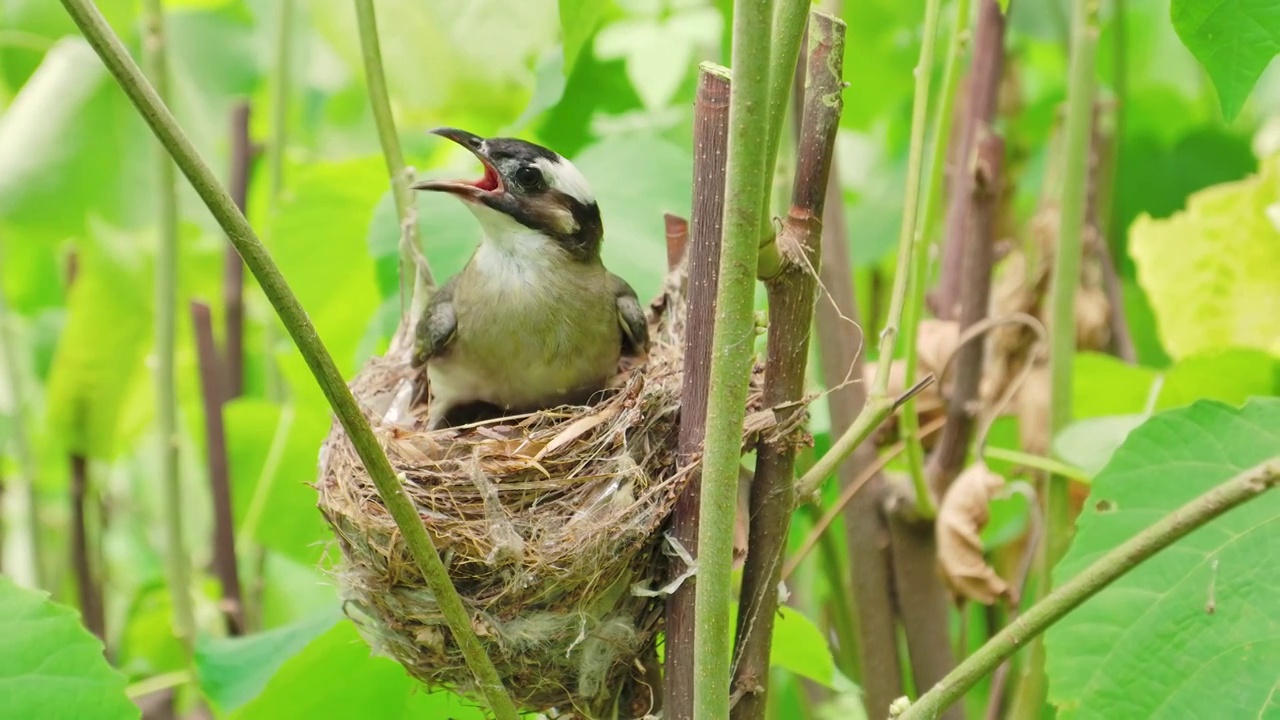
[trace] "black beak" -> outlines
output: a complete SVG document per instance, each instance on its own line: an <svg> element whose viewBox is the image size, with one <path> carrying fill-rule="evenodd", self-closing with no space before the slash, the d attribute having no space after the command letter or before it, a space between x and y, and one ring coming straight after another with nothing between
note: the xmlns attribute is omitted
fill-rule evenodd
<svg viewBox="0 0 1280 720"><path fill-rule="evenodd" d="M417 190L440 191L452 193L464 199L479 200L484 196L501 193L504 189L500 174L484 151L484 139L472 133L455 128L441 127L428 132L446 138L466 148L482 162L486 174L480 179L475 181L459 180L429 180L416 183L411 188Z"/></svg>

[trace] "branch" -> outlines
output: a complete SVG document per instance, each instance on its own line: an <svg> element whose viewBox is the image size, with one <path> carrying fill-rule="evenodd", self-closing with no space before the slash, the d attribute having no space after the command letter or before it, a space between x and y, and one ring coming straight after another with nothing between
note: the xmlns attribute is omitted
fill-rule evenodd
<svg viewBox="0 0 1280 720"><path fill-rule="evenodd" d="M181 479L179 473L179 446L175 371L178 256L178 216L177 181L173 163L161 146L156 153L159 181L159 233L155 269L155 372L158 432L161 458L159 463L165 540L164 552L168 571L174 618L174 631L190 659L194 651L196 629L191 591L191 568L182 533L184 524ZM149 75L153 79L157 100L162 103L167 96L168 74L162 0L147 0L144 4L145 37L143 45Z"/></svg>
<svg viewBox="0 0 1280 720"><path fill-rule="evenodd" d="M1004 150L1004 142L986 123L979 124L968 179L963 184L969 191L971 223L965 233L961 272L959 327L961 334L983 321L988 313L993 259ZM942 498L963 467L969 449L980 401L979 393L985 362L985 342L979 340L962 344L955 353L955 381L947 403L947 421L938 445L932 456L928 474L930 488ZM1000 12L995 0L984 0L984 13L989 6Z"/></svg>
<svg viewBox="0 0 1280 720"><path fill-rule="evenodd" d="M928 182L925 192L923 216L917 228L909 283L911 288L904 310L903 331L905 385L914 383L919 361L918 333L924 314L924 298L929 282L928 274L939 209L942 203L949 153L957 152L959 143L951 143L956 100L961 83L958 70L961 58L968 46L970 0L957 0L940 92L941 100L932 122L933 143ZM920 437L919 418L915 400L911 399L904 406L899 421L906 446L908 470L920 502L918 510L923 518L933 518L936 511L926 480L924 465L925 454Z"/></svg>
<svg viewBox="0 0 1280 720"><path fill-rule="evenodd" d="M763 400L766 407L789 409L775 411L778 428L789 428L804 416L803 398L816 291L816 273L821 261L821 220L842 104L845 23L817 10L810 15L806 94L791 207L777 242L783 263L778 273L766 280L770 316ZM741 586L733 691L740 698L730 717L736 720L760 720L765 715L772 633L778 602L777 590L794 502L795 437L786 433L763 439L757 449L756 469L750 496L750 542Z"/></svg>
<svg viewBox="0 0 1280 720"><path fill-rule="evenodd" d="M214 342L211 312L207 304L191 301L190 309L196 342L203 403L206 444L206 461L213 508L213 565L222 589L221 609L225 617L229 634L236 637L246 631L243 596L238 571L226 440L224 427L223 408L227 395L224 385L225 371Z"/></svg>
<svg viewBox="0 0 1280 720"><path fill-rule="evenodd" d="M1214 519L1280 485L1280 456L1244 472L1189 502L1109 552L1033 606L1017 621L1005 628L959 665L956 669L897 717L901 720L922 720L934 718L959 699L982 678L1060 619L1123 575L1135 569L1152 556Z"/></svg>
<svg viewBox="0 0 1280 720"><path fill-rule="evenodd" d="M695 106L693 192L688 258L688 284L678 453L682 467L698 461L701 455L705 430L724 213L726 160L729 126L730 76L726 68L706 63L701 68ZM688 720L693 717L695 688L694 660L696 575L684 581L666 601L664 714L674 720ZM701 484L700 473L695 472L674 506L671 525L672 537L697 558ZM672 579L686 571L684 567L671 568Z"/></svg>
<svg viewBox="0 0 1280 720"><path fill-rule="evenodd" d="M226 398L230 399L241 396L244 386L244 265L232 244L228 242L224 260L223 293L225 313L225 371L227 379ZM229 192L242 214L246 212L249 176L254 154L249 125L251 106L246 100L233 107L231 118L231 167L229 183Z"/></svg>
<svg viewBox="0 0 1280 720"><path fill-rule="evenodd" d="M71 481L70 486L72 536L71 540L72 562L82 619L87 629L102 640L106 639L105 629L104 602L101 584L93 566L89 537L86 507L90 493L87 458L80 454L70 454Z"/></svg>
<svg viewBox="0 0 1280 720"><path fill-rule="evenodd" d="M355 400L305 312L257 236L147 81L91 0L62 0L63 5L160 141L164 145L235 246L286 327L367 470L447 622L481 690L498 718L512 720L518 716L497 672L474 633L467 612L418 515Z"/></svg>
<svg viewBox="0 0 1280 720"><path fill-rule="evenodd" d="M772 38L776 41L770 54L768 107L767 152L764 168L767 179L771 180L774 176L788 102L796 72L801 43L812 4L811 0L779 0L773 22ZM758 260L760 279L768 279L782 271L784 262L779 249L771 217L771 193L766 189L761 208L761 222L762 234Z"/></svg>
<svg viewBox="0 0 1280 720"><path fill-rule="evenodd" d="M696 679L695 716L698 720L722 720L729 715L730 644L728 617L731 600L733 534L746 399L753 356L754 334L753 310L761 231L761 207L768 187L767 156L769 65L771 40L770 1L738 0L734 7L732 57L734 81L731 86L724 222L725 238L721 256L713 338L698 534L698 578L695 602L696 638L694 673Z"/></svg>
<svg viewBox="0 0 1280 720"><path fill-rule="evenodd" d="M369 97L390 180L401 231L401 273L412 272L414 280L414 298L425 300L425 293L435 285L426 259L418 256L421 248L414 201L409 185L411 179L406 169L390 103L382 60L373 0L355 0L355 5Z"/></svg>

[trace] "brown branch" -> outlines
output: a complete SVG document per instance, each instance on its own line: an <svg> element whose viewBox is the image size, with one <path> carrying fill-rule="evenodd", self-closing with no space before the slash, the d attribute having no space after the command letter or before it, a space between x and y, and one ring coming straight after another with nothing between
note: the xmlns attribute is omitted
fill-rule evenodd
<svg viewBox="0 0 1280 720"><path fill-rule="evenodd" d="M777 240L782 261L781 271L765 281L770 315L763 400L767 406L776 408L778 428L793 427L803 410L802 404L816 289L816 272L820 264L821 225L834 145L843 101L844 23L822 12L811 13L806 94L791 207ZM751 488L749 545L741 589L733 690L741 696L730 716L736 720L757 720L765 715L772 630L778 602L778 586L794 501L794 469L797 438L787 433L763 439L757 449L756 473Z"/></svg>
<svg viewBox="0 0 1280 720"><path fill-rule="evenodd" d="M105 642L105 619L102 587L94 568L90 546L86 508L87 499L90 493L87 456L74 453L70 455L71 482L70 487L72 534L71 543L72 565L76 579L79 605L86 628Z"/></svg>
<svg viewBox="0 0 1280 720"><path fill-rule="evenodd" d="M863 443L838 467L837 478L844 492L865 481L866 487L852 496L844 525L858 644L856 648L866 709L870 717L886 717L890 704L904 693L892 600L892 578L889 570L888 529L880 507L886 486L883 474L876 470L864 481L859 477L876 461L877 453L872 443ZM849 381L864 377L861 349L867 333L863 332L856 301L844 203L838 177L829 178L823 222L825 241L819 275L821 283L815 316L821 371L824 385L829 389L828 401L831 437L839 437L853 424L866 402L866 385L860 381Z"/></svg>
<svg viewBox="0 0 1280 720"><path fill-rule="evenodd" d="M992 125L996 114L1005 54L1006 17L996 0L980 0L972 63L958 107L964 108L958 133L954 133L956 158L964 159L973 157L977 134L981 128ZM956 168L947 213L938 286L930 296L930 305L938 318L952 320L958 318L962 279L962 263L965 246L964 240L971 222L970 214L973 174L962 164Z"/></svg>
<svg viewBox="0 0 1280 720"><path fill-rule="evenodd" d="M986 319L988 313L993 257L1001 183L1004 143L987 125L982 125L975 141L975 151L970 164L972 178L966 184L970 191L968 216L973 220L963 238L962 250L959 322L960 334ZM955 382L947 404L947 422L938 445L931 458L928 471L931 488L940 499L963 468L973 434L985 361L985 342L976 341L963 344L956 352Z"/></svg>
<svg viewBox="0 0 1280 720"><path fill-rule="evenodd" d="M244 363L243 337L244 331L244 305L243 301L244 271L243 261L229 240L225 251L223 284L225 316L226 398L239 397L243 391ZM244 213L246 208L249 175L254 153L249 133L250 105L246 100L233 107L231 118L231 168L228 190L238 208Z"/></svg>
<svg viewBox="0 0 1280 720"><path fill-rule="evenodd" d="M204 412L207 467L213 505L213 566L222 588L221 608L231 635L242 635L245 630L244 607L242 592L238 574L227 449L222 408L226 395L223 379L226 375L214 341L210 307L206 304L193 301L189 304L195 333Z"/></svg>
<svg viewBox="0 0 1280 720"><path fill-rule="evenodd" d="M728 134L730 80L727 72L704 64L701 70L695 108L693 201L688 249L688 295L681 418L678 448L682 464L694 463L701 454L705 431L714 321L723 225ZM693 717L695 680L693 671L695 623L695 577L687 578L668 599L665 630L664 715L674 720L689 720ZM673 510L671 537L696 558L700 499L700 475L695 473L681 494ZM687 568L672 567L673 579Z"/></svg>

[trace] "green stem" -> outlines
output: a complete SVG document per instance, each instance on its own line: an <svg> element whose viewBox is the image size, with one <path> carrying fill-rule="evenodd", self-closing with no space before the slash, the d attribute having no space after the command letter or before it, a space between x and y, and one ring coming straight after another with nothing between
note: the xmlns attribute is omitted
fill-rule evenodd
<svg viewBox="0 0 1280 720"><path fill-rule="evenodd" d="M1056 435L1070 422L1072 397L1072 368L1076 348L1075 297L1080 275L1083 245L1082 234L1086 218L1087 184L1094 100L1094 61L1098 32L1098 0L1075 0L1073 4L1072 28L1063 151L1061 160L1063 171L1057 249L1051 282L1050 365L1051 382L1050 419L1051 436ZM1038 564L1038 592L1042 598L1051 588L1051 570L1065 552L1070 536L1069 478L1059 474L1049 475L1045 502L1046 534ZM1046 689L1043 644L1037 640L1033 645L1018 691L1015 710L1025 716L1039 715Z"/></svg>
<svg viewBox="0 0 1280 720"><path fill-rule="evenodd" d="M179 447L175 374L178 242L177 180L173 162L161 145L156 150L159 190L159 230L155 269L155 373L159 443L161 456L159 467L164 520L165 552L174 617L174 631L191 661L194 652L195 624L191 584L191 570L182 533L182 493L179 469ZM168 94L168 73L162 0L146 0L143 7L145 28L144 57L158 99L162 102Z"/></svg>
<svg viewBox="0 0 1280 720"><path fill-rule="evenodd" d="M918 250L915 233L918 212L923 159L923 149L928 110L929 88L935 48L940 0L926 0L922 45L918 62L914 70L915 81L905 195L898 247L898 257L888 318L879 339L877 372L869 395L871 399L886 397L892 360L909 284L914 252ZM916 501L922 503L929 502L927 493Z"/></svg>
<svg viewBox="0 0 1280 720"><path fill-rule="evenodd" d="M810 501L826 479L831 476L845 459L883 423L895 410L895 400L886 396L881 397L869 397L863 409L847 430L842 434L825 454L797 481L796 496L799 502Z"/></svg>
<svg viewBox="0 0 1280 720"><path fill-rule="evenodd" d="M1187 503L1103 556L1043 599L986 643L907 709L897 716L898 720L923 720L935 718L959 699L982 678L1060 619L1113 582L1165 548L1216 518L1280 485L1280 456L1244 472Z"/></svg>
<svg viewBox="0 0 1280 720"><path fill-rule="evenodd" d="M362 461L434 597L485 698L501 720L517 720L518 714L472 627L467 610L450 581L449 576L418 515L368 423L306 313L249 224L145 78L91 0L62 0L64 7L197 192L251 270L297 346Z"/></svg>
<svg viewBox="0 0 1280 720"><path fill-rule="evenodd" d="M776 40L770 52L768 103L768 129L765 137L767 144L764 166L766 176L772 180L780 148L783 128L805 27L812 5L810 0L779 0L773 22L772 38ZM758 259L760 279L767 279L775 276L782 270L783 264L771 218L770 193L766 191L761 210L761 243Z"/></svg>
<svg viewBox="0 0 1280 720"><path fill-rule="evenodd" d="M412 249L420 247L415 206L391 107L380 50L376 16L373 0L354 0L369 98L389 176L403 238L401 264L402 272L414 272L415 279L421 274L424 282L429 286L435 283L425 262L419 272Z"/></svg>
<svg viewBox="0 0 1280 720"><path fill-rule="evenodd" d="M772 2L765 0L737 0L734 8L730 110L723 248L720 259L702 475L698 543L699 550L695 608L695 720L723 720L729 717L731 572L734 522L748 381L753 355L753 302L758 265L761 212L768 180L766 169Z"/></svg>
<svg viewBox="0 0 1280 720"><path fill-rule="evenodd" d="M6 371L5 378L12 404L12 415L14 420L9 436L17 461L25 503L27 530L31 568L29 578L22 579L33 587L44 587L42 582L44 576L40 549L42 536L39 519L39 507L37 487L38 466L27 435L27 423L25 393L25 386L20 377L17 348L18 342L14 333L2 284L0 287L0 349L3 353L2 361ZM2 251L0 253L0 270L4 267ZM0 252L4 248L0 242Z"/></svg>
<svg viewBox="0 0 1280 720"><path fill-rule="evenodd" d="M932 128L933 142L922 217L913 238L910 287L903 314L903 338L906 387L914 383L919 361L917 344L919 325L923 317L929 260L929 248L934 237L943 195L943 185L955 103L959 87L959 60L965 53L969 35L970 0L956 0L954 23L950 37L940 93L940 104L933 117ZM936 513L928 488L924 465L924 454L915 399L911 397L903 406L900 419L905 444L907 464L917 498L924 498L917 508L923 518L933 518Z"/></svg>
<svg viewBox="0 0 1280 720"><path fill-rule="evenodd" d="M1090 475L1082 469L1053 459L1041 456L1003 448L987 447L982 451L983 457L1013 463L1049 473L1057 474L1086 484L1091 483L1092 479Z"/></svg>

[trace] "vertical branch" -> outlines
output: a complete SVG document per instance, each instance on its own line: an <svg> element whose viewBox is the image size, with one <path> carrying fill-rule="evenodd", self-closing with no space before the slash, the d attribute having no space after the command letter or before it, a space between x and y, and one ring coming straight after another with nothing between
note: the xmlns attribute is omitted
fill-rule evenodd
<svg viewBox="0 0 1280 720"><path fill-rule="evenodd" d="M767 144L764 168L766 176L773 177L781 144L781 137L791 88L796 75L799 53L812 0L778 0L774 19L772 36L774 43L770 54ZM770 192L766 191L762 206L761 228L762 232L758 261L760 279L767 279L781 271L784 260L781 256L771 218ZM799 115L799 105L795 114Z"/></svg>
<svg viewBox="0 0 1280 720"><path fill-rule="evenodd" d="M733 75L730 104L724 223L725 239L721 256L712 352L698 532L698 582L695 600L696 642L694 662L696 720L723 720L729 713L730 648L728 620L731 591L733 532L746 400L753 353L753 310L761 231L761 209L769 175L766 167L768 122L767 104L769 87L772 1L737 0L734 10L732 59Z"/></svg>
<svg viewBox="0 0 1280 720"><path fill-rule="evenodd" d="M244 362L243 338L244 334L244 265L233 245L229 241L225 250L223 284L225 319L225 343L226 399L239 397L243 393ZM253 154L249 128L251 107L247 101L242 101L233 108L231 116L231 165L229 191L241 213L246 212L248 183Z"/></svg>
<svg viewBox="0 0 1280 720"><path fill-rule="evenodd" d="M695 105L693 198L688 251L688 293L678 453L683 466L695 461L701 456L707 416L707 401L724 213L726 160L729 123L730 78L726 69L705 63L701 69ZM675 720L690 720L693 716L694 699L695 577L687 578L666 601L664 715ZM687 549L691 557L698 557L698 521L700 513L700 473L695 472L678 499L672 514L671 532L673 539ZM673 568L673 577L685 568Z"/></svg>
<svg viewBox="0 0 1280 720"><path fill-rule="evenodd" d="M271 210L276 212L285 181L285 163L288 147L290 88L292 79L293 25L296 12L294 0L277 0L277 8L274 66L271 75L271 96L270 137L268 147L268 176ZM265 347L264 358L264 382L267 398L274 401L281 401L286 395L284 380L276 363L274 353L279 324L269 318L264 325L263 342Z"/></svg>
<svg viewBox="0 0 1280 720"><path fill-rule="evenodd" d="M222 593L221 609L225 617L229 634L240 635L245 631L244 604L237 566L231 492L222 406L226 396L224 385L225 372L215 345L210 308L207 304L192 301L190 307L197 348L205 420L207 465L213 505L213 567L221 585Z"/></svg>
<svg viewBox="0 0 1280 720"><path fill-rule="evenodd" d="M816 290L816 273L820 264L821 222L839 118L842 110L844 22L816 10L811 16L807 87L791 207L777 241L782 261L781 270L766 280L770 317L763 403L775 411L777 433L763 439L757 449L757 464L750 497L750 547L744 568L738 624L733 691L738 700L731 717L743 720L758 720L765 715L772 630L778 603L778 585L794 501L794 469L796 450L792 429L804 419L803 397Z"/></svg>
<svg viewBox="0 0 1280 720"><path fill-rule="evenodd" d="M376 17L373 0L355 0L355 4L368 93L388 173L401 230L401 273L413 272L413 297L425 302L426 293L435 284L425 258L420 257L421 248L414 202L409 185L411 180L406 169L390 103L380 49ZM402 301L405 284L402 280Z"/></svg>
<svg viewBox="0 0 1280 720"><path fill-rule="evenodd" d="M85 626L100 639L105 640L105 621L102 588L94 568L90 546L86 508L89 494L88 461L83 454L71 454L70 459L70 470L71 474L70 491L72 536L71 541L72 565L76 580L79 604Z"/></svg>
<svg viewBox="0 0 1280 720"><path fill-rule="evenodd" d="M1006 18L996 0L980 0L972 63L968 81L964 113L961 118L956 150L958 157L966 164L973 156L977 136L983 126L989 126L994 120L1004 63ZM954 321L959 315L963 255L966 251L965 241L971 221L970 217L973 192L973 175L970 168L962 166L957 169L954 190L949 200L938 287L930 299L937 317Z"/></svg>
<svg viewBox="0 0 1280 720"><path fill-rule="evenodd" d="M1080 276L1087 198L1088 163L1094 100L1094 61L1099 27L1099 0L1073 0L1066 118L1062 161L1063 173L1058 241L1051 282L1050 343L1050 433L1056 434L1071 421L1072 367L1076 347L1075 296ZM1059 475L1050 475L1045 496L1046 535L1038 567L1037 595L1042 598L1051 590L1051 569L1065 552L1071 531L1069 480ZM1046 692L1043 643L1038 637L1032 646L1028 664L1018 689L1014 717L1039 716Z"/></svg>
<svg viewBox="0 0 1280 720"><path fill-rule="evenodd" d="M924 315L924 298L928 284L928 269L943 192L949 154L954 153L956 145L951 142L956 100L960 85L960 60L968 45L970 0L957 0L940 92L940 102L932 123L933 146L921 220L917 228L909 283L912 288L904 309L903 330L905 385L909 387L914 383L918 366L918 330ZM921 441L916 399L910 398L904 405L900 418L902 433L906 446L907 465L918 497L928 497L924 466L924 449ZM920 508L922 516L932 516L932 502ZM952 169L952 177L958 170Z"/></svg>
<svg viewBox="0 0 1280 720"><path fill-rule="evenodd" d="M176 389L174 368L178 262L178 222L176 173L173 162L158 143L155 149L159 181L159 234L155 270L155 342L157 417L160 453L160 482L162 490L166 557L174 616L175 633L190 657L195 643L195 623L190 590L190 568L182 533L183 527ZM163 101L167 96L168 85L163 8L161 0L147 0L144 6L146 31L144 44L146 63L158 97Z"/></svg>

